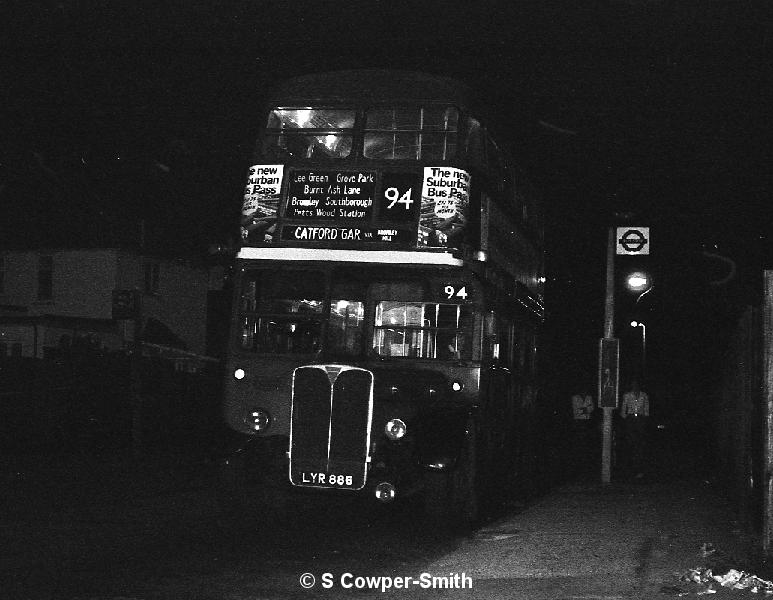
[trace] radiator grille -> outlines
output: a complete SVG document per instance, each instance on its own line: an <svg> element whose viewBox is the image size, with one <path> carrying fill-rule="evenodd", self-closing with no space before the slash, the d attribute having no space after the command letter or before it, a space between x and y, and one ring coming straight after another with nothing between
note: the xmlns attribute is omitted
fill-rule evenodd
<svg viewBox="0 0 773 600"><path fill-rule="evenodd" d="M336 365L316 366L296 368L293 379L293 389L290 454L290 479L293 485L347 489L360 489L365 485L373 401L373 377L371 372L363 369Z"/></svg>

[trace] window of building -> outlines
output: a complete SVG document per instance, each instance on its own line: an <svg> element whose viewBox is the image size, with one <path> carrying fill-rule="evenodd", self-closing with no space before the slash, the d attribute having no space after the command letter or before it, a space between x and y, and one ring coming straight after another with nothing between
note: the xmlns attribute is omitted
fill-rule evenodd
<svg viewBox="0 0 773 600"><path fill-rule="evenodd" d="M153 294L159 294L160 264L156 262L149 261L144 263L144 288L146 293Z"/></svg>
<svg viewBox="0 0 773 600"><path fill-rule="evenodd" d="M53 297L53 257L49 255L39 256L38 265L38 290L37 299L40 301L50 301Z"/></svg>
<svg viewBox="0 0 773 600"><path fill-rule="evenodd" d="M412 107L410 108L371 108L366 113L364 141L364 157L374 159L403 160L448 160L456 155L458 120L458 110L453 107Z"/></svg>
<svg viewBox="0 0 773 600"><path fill-rule="evenodd" d="M7 357L22 357L22 344L18 341L4 340L0 342L0 359Z"/></svg>

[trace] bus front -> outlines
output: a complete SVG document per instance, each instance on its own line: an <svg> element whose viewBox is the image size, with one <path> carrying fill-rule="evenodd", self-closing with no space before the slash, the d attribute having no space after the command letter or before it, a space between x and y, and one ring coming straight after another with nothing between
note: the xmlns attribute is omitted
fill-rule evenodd
<svg viewBox="0 0 773 600"><path fill-rule="evenodd" d="M481 284L469 265L479 242L478 208L470 193L471 174L456 160L462 117L457 105L432 102L366 103L278 104L270 107L254 163L250 168L242 209L242 246L237 258L237 276L224 405L224 418L267 462L253 468L271 470L270 462L292 486L354 491L365 490L382 501L426 487L427 473L453 468L470 427L469 416L478 395L483 317Z"/></svg>

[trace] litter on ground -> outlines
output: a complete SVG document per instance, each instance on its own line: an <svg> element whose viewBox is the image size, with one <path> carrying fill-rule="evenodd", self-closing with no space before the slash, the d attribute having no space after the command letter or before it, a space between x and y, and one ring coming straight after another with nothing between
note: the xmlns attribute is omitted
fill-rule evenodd
<svg viewBox="0 0 773 600"><path fill-rule="evenodd" d="M717 583L722 587L739 590L748 590L755 593L773 594L773 582L762 579L755 575L746 572L731 568L724 573L714 573L711 568L699 567L690 570L682 576L681 580L709 586L705 590L698 593L715 593L712 586Z"/></svg>

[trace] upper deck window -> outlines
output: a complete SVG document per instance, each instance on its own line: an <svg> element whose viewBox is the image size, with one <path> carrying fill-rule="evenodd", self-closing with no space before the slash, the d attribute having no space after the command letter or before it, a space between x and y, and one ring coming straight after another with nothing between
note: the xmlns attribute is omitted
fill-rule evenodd
<svg viewBox="0 0 773 600"><path fill-rule="evenodd" d="M365 158L395 160L447 160L453 158L456 153L458 124L458 110L453 107L429 107L389 108L376 107L366 111L364 142L364 154Z"/></svg>
<svg viewBox="0 0 773 600"><path fill-rule="evenodd" d="M352 137L355 120L355 111L350 109L306 108L281 108L277 107L270 112L262 145L263 155L279 158L328 158L333 159L344 158L350 155L352 147Z"/></svg>

